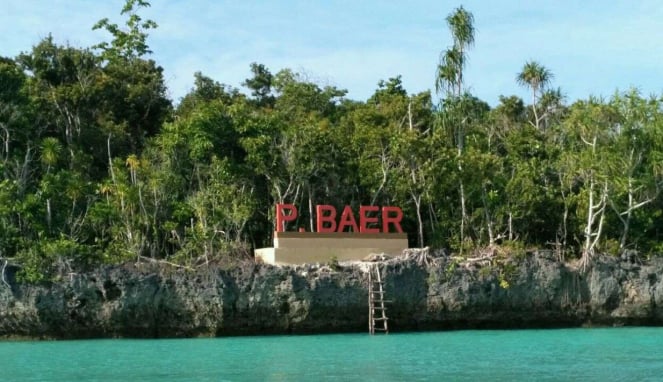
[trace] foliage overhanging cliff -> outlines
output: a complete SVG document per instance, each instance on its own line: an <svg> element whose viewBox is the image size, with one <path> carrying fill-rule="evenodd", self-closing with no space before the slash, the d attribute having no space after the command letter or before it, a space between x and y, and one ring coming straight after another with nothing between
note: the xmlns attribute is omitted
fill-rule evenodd
<svg viewBox="0 0 663 382"><path fill-rule="evenodd" d="M404 226L414 246L446 247L456 251L489 245L553 247L563 256L580 256L587 262L596 251L613 252L633 248L650 253L660 252L663 221L663 108L661 96L644 97L634 91L616 94L608 100L591 98L566 104L561 90L552 88L553 73L537 62L527 62L514 80L532 91L531 101L505 95L494 108L466 91L463 70L474 38L473 15L461 7L446 18L454 43L441 53L436 85L438 99L432 93L407 94L399 75L381 82L368 101L347 100L343 89L315 84L287 68L274 74L262 64L251 65L253 76L244 82L248 94L195 72L195 86L176 106L168 99L161 66L148 58L147 31L157 25L138 16L147 1L129 0L123 10L127 25L117 26L103 19L94 27L109 30L112 40L87 49L59 45L49 36L17 58L0 58L0 266L17 265L23 278L34 281L84 267L145 257L190 266L217 260L221 256L250 256L249 248L269 245L272 231L272 205L281 201L300 205L299 226L312 226L310 205L399 205L405 210Z"/></svg>

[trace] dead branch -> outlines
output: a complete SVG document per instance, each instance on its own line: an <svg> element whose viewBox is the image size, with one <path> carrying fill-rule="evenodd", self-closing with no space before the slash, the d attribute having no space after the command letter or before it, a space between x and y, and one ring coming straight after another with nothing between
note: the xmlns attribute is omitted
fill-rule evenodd
<svg viewBox="0 0 663 382"><path fill-rule="evenodd" d="M6 280L5 275L5 271L8 264L8 260L6 259L2 259L3 263L2 268L0 272L0 277L3 283L9 288L11 288L9 284Z"/></svg>
<svg viewBox="0 0 663 382"><path fill-rule="evenodd" d="M420 266L429 266L434 259L432 259L429 253L429 247L425 247L423 248L419 248L405 249L403 252L403 256L408 260L413 260Z"/></svg>
<svg viewBox="0 0 663 382"><path fill-rule="evenodd" d="M145 260L152 263L163 264L171 266L178 268L189 270L193 270L193 268L186 266L181 265L164 260L155 259L144 256L139 255L139 259L141 260Z"/></svg>
<svg viewBox="0 0 663 382"><path fill-rule="evenodd" d="M473 263L492 260L494 256L491 254L487 254L489 255L478 256L480 257L468 258L464 259L463 262L469 263Z"/></svg>

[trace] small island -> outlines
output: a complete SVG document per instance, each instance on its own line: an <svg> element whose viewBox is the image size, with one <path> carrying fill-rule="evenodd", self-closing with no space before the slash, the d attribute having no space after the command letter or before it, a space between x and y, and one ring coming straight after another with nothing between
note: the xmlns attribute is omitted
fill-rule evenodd
<svg viewBox="0 0 663 382"><path fill-rule="evenodd" d="M593 325L661 325L663 321L663 232L663 97L626 89L604 98L567 99L552 70L534 59L514 68L498 102L492 104L473 95L467 67L475 42L474 14L461 6L439 20L450 33L432 58L431 90L409 93L400 74L379 81L373 94L365 100L349 99L344 88L317 82L289 68L271 69L257 62L250 64L250 77L232 87L200 72L192 73L194 86L179 100L170 99L164 68L150 56L149 36L158 23L144 17L148 1L126 0L119 25L104 17L91 27L107 36L91 46L77 47L49 35L13 58L0 55L0 338L181 337L250 334L367 331L368 268L378 267L389 303L389 330L546 327ZM527 92L525 99L511 94L519 88Z"/></svg>

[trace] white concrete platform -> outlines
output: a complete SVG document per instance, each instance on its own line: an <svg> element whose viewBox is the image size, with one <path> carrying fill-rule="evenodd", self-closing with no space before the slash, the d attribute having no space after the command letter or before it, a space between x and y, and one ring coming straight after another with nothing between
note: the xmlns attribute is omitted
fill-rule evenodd
<svg viewBox="0 0 663 382"><path fill-rule="evenodd" d="M255 251L256 260L266 263L280 265L314 263L325 263L333 259L344 261L363 260L371 254L379 254L384 253L391 256L398 256L402 254L403 250L408 248L407 234L401 233L327 233L305 232L274 232L274 247L257 249Z"/></svg>

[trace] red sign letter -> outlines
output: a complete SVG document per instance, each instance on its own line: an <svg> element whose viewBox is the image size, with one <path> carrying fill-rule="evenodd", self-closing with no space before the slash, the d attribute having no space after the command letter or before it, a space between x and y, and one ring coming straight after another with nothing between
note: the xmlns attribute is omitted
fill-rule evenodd
<svg viewBox="0 0 663 382"><path fill-rule="evenodd" d="M276 204L276 232L283 232L285 227L285 222L292 221L296 219L298 215L298 212L296 206L292 204ZM289 210L290 214L288 216L284 213Z"/></svg>
<svg viewBox="0 0 663 382"><path fill-rule="evenodd" d="M383 233L389 233L389 223L393 223L393 224L399 234L403 232L400 223L403 217L403 213L400 207L396 207L386 206L382 208L382 215L383 229ZM389 214L391 212L395 212L397 216L390 217Z"/></svg>
<svg viewBox="0 0 663 382"><path fill-rule="evenodd" d="M346 226L352 226L352 232L359 232L359 230L350 205L346 205L341 216L337 232L342 232Z"/></svg>
<svg viewBox="0 0 663 382"><path fill-rule="evenodd" d="M378 215L370 217L368 216L368 212L379 212L379 206L360 206L359 214L360 214L359 232L364 233L379 233L381 229L377 227L369 228L368 225L372 223L378 223Z"/></svg>
<svg viewBox="0 0 663 382"><path fill-rule="evenodd" d="M337 213L335 207L330 205L316 205L317 223L317 232L335 232L337 226L336 221L336 217ZM324 223L330 223L330 227L324 227ZM330 214L325 216L324 212L328 211Z"/></svg>

